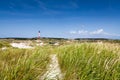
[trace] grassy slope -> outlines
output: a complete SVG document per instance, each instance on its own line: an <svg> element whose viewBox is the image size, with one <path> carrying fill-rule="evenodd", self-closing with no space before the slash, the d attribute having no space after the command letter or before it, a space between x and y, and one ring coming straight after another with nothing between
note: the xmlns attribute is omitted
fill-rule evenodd
<svg viewBox="0 0 120 80"><path fill-rule="evenodd" d="M58 50L58 54L60 66L62 70L62 71L65 75L64 76L64 80L119 80L120 78L120 47L119 45L109 44L97 44L91 43L93 44L87 43L83 43L85 44L76 44L64 46L59 47Z"/></svg>
<svg viewBox="0 0 120 80"><path fill-rule="evenodd" d="M46 47L42 48L40 47L32 50L18 49L10 48L6 50L2 51L1 49L0 52L0 80L39 80L39 77L45 73L47 64L49 63L49 53L48 55L49 50L48 48L50 47Z"/></svg>
<svg viewBox="0 0 120 80"><path fill-rule="evenodd" d="M10 46L9 42L4 41L0 41L0 48L5 47L10 47Z"/></svg>

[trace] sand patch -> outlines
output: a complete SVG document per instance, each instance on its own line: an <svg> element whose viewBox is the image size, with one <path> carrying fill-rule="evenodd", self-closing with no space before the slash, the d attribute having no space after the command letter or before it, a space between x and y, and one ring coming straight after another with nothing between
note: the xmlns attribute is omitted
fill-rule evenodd
<svg viewBox="0 0 120 80"><path fill-rule="evenodd" d="M51 59L51 63L49 64L47 72L39 79L41 80L62 80L62 75L59 65L58 61L57 56L56 54L52 54L50 57Z"/></svg>
<svg viewBox="0 0 120 80"><path fill-rule="evenodd" d="M20 48L24 48L25 49L30 48L34 48L28 45L26 44L28 43L11 43L10 45L13 47Z"/></svg>

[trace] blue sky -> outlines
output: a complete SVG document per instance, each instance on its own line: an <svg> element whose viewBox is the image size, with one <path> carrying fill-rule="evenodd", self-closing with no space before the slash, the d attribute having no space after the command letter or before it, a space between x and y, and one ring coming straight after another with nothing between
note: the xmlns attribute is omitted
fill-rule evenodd
<svg viewBox="0 0 120 80"><path fill-rule="evenodd" d="M120 0L0 0L0 37L37 37L38 35L37 33L40 29L41 33L41 36L44 37L55 37L74 38L113 38L120 39Z"/></svg>

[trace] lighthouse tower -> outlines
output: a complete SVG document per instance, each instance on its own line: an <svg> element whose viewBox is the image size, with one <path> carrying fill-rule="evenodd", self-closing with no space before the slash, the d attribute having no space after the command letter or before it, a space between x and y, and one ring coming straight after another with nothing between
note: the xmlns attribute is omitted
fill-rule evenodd
<svg viewBox="0 0 120 80"><path fill-rule="evenodd" d="M40 40L40 31L38 31L38 40Z"/></svg>
<svg viewBox="0 0 120 80"><path fill-rule="evenodd" d="M41 42L40 37L40 31L38 31L38 37L36 42L40 43Z"/></svg>

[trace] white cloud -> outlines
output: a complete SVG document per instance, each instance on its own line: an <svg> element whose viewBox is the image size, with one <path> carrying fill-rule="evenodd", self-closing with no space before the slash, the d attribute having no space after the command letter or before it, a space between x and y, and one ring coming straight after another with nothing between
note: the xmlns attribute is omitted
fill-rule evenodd
<svg viewBox="0 0 120 80"><path fill-rule="evenodd" d="M70 34L77 34L77 32L75 31L70 31Z"/></svg>
<svg viewBox="0 0 120 80"><path fill-rule="evenodd" d="M90 34L94 34L92 35L97 34L104 34L105 33L103 29L98 29L98 30L90 32Z"/></svg>
<svg viewBox="0 0 120 80"><path fill-rule="evenodd" d="M99 29L94 31L82 30L74 31L70 31L70 34L82 35L86 35L90 36L91 35L98 35L111 36L116 36L120 37L120 34L114 34L106 32L102 29Z"/></svg>
<svg viewBox="0 0 120 80"><path fill-rule="evenodd" d="M40 0L35 0L35 3L36 1L38 5L41 9L46 10L47 10L47 8L44 2Z"/></svg>
<svg viewBox="0 0 120 80"><path fill-rule="evenodd" d="M84 34L82 35L88 34L88 31L84 30L80 30L79 29L78 34Z"/></svg>

